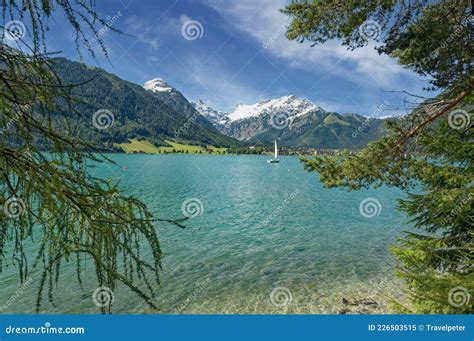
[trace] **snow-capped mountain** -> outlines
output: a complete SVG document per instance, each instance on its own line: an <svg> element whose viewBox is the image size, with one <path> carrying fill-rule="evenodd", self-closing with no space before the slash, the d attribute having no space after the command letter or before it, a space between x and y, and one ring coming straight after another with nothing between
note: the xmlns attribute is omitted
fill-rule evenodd
<svg viewBox="0 0 474 341"><path fill-rule="evenodd" d="M154 78L144 83L143 88L153 93L155 97L159 98L162 101L169 107L175 111L184 114L188 120L188 126L191 121L193 125L196 124L205 128L212 132L212 134L220 135L218 131L217 126L201 115L199 113L194 107L183 95L180 91L170 85L164 80L161 78ZM188 129L192 136L193 129ZM202 142L207 142L203 140Z"/></svg>
<svg viewBox="0 0 474 341"><path fill-rule="evenodd" d="M220 111L213 108L204 103L201 99L191 103L199 113L215 124L227 125L232 122L268 114L270 115L274 113L282 112L286 113L289 117L296 117L304 115L315 110L323 110L311 102L293 95L288 95L277 99L265 100L250 105L242 104L238 104L233 112L229 113Z"/></svg>
<svg viewBox="0 0 474 341"><path fill-rule="evenodd" d="M154 78L144 83L143 88L152 92L159 98L163 101L170 107L175 110L184 113L188 118L194 115L196 112L192 105L189 102L178 90L170 85L164 80L161 78Z"/></svg>
<svg viewBox="0 0 474 341"><path fill-rule="evenodd" d="M147 80L143 86L146 90L150 90L154 92L169 92L173 90L173 88L168 85L163 79L159 78L154 78L156 79Z"/></svg>
<svg viewBox="0 0 474 341"><path fill-rule="evenodd" d="M304 115L314 110L321 110L321 109L308 100L299 98L299 97L292 95L270 100L265 100L251 105L239 104L234 111L228 115L229 119L232 121L259 116L263 114L270 114L278 112L285 112L290 117L295 117Z"/></svg>
<svg viewBox="0 0 474 341"><path fill-rule="evenodd" d="M175 88L159 77L146 82L143 87L151 92L168 106L177 112L184 113L188 119L192 118L194 122L218 134L219 132L238 140L263 145L271 145L277 138L283 146L315 147L324 148L346 148L355 149L364 146L367 142L383 135L383 120L371 120L368 125L365 118L355 114L342 115L335 113L328 112L308 100L292 95L261 101L254 104L240 104L230 113L217 110L211 107L201 100L191 103Z"/></svg>
<svg viewBox="0 0 474 341"><path fill-rule="evenodd" d="M326 111L309 101L292 95L279 98L261 101L252 105L238 104L232 113L221 112L210 107L200 100L192 104L200 114L206 118L221 132L236 139L249 142L254 144L269 145L277 138L283 145L304 147L315 146L322 148L343 148L356 149L364 145L370 140L380 137L383 133L383 120L371 120L368 126L365 118L355 114L342 115Z"/></svg>
<svg viewBox="0 0 474 341"><path fill-rule="evenodd" d="M214 109L206 104L202 100L198 100L191 103L196 110L203 116L211 122L218 129L222 126L227 126L230 122L229 114L218 110Z"/></svg>
<svg viewBox="0 0 474 341"><path fill-rule="evenodd" d="M220 131L234 138L245 141L250 140L257 135L273 129L291 129L293 124L299 125L298 121L303 121L313 114L325 112L323 110L309 101L292 95L279 98L261 101L251 105L242 104L238 104L233 112L227 113L216 110L208 106L199 100L192 105Z"/></svg>

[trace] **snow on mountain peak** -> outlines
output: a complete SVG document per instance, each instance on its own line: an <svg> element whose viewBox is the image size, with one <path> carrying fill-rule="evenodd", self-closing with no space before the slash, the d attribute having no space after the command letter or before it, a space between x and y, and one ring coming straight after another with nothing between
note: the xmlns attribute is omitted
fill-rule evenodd
<svg viewBox="0 0 474 341"><path fill-rule="evenodd" d="M214 124L224 125L228 123L229 121L228 117L228 113L216 110L209 106L204 102L199 99L190 103L193 105L193 106L201 115L205 117Z"/></svg>
<svg viewBox="0 0 474 341"><path fill-rule="evenodd" d="M163 79L159 78L155 78L145 82L143 86L144 89L153 91L154 92L169 92L173 90L173 88L168 85Z"/></svg>
<svg viewBox="0 0 474 341"><path fill-rule="evenodd" d="M208 113L216 111L205 103L205 102L200 99L197 100L190 103L195 107L195 109L201 113Z"/></svg>
<svg viewBox="0 0 474 341"><path fill-rule="evenodd" d="M251 117L255 117L264 114L278 112L286 112L290 117L295 116L300 116L308 113L314 110L321 110L321 109L308 100L300 98L294 95L288 95L280 98L269 100L265 100L251 105L239 104L234 111L228 115L229 119L233 121Z"/></svg>

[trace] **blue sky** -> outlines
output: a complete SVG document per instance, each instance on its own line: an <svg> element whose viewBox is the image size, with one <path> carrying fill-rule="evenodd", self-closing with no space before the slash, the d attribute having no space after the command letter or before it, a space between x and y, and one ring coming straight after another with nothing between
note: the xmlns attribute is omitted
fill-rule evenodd
<svg viewBox="0 0 474 341"><path fill-rule="evenodd" d="M395 60L377 54L374 50L375 42L361 49L349 51L335 40L320 46L311 47L309 43L302 44L287 40L284 35L287 18L278 11L289 1L281 0L97 0L97 10L104 17L115 18L113 25L129 35L122 35L109 31L101 34L110 52L110 62L101 57L94 60L86 54L83 61L90 65L97 65L122 78L141 85L148 79L160 77L179 90L190 100L201 99L216 109L230 111L239 103L251 104L261 100L292 94L309 99L325 109L343 113L353 112L368 116L384 116L405 111L379 111L376 107L392 108L400 106L400 96L386 91L403 90L419 94L426 84L419 76L397 64ZM62 51L64 56L77 60L78 56L74 48L73 36L61 15L51 21L48 45L51 50ZM198 21L198 39L190 40L183 37L182 28L191 20ZM99 44L94 44L93 49L99 51Z"/></svg>

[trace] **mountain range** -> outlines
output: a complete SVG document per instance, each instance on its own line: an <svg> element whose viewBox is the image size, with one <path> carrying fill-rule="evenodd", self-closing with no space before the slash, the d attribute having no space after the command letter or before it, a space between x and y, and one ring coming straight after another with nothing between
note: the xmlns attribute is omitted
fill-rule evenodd
<svg viewBox="0 0 474 341"><path fill-rule="evenodd" d="M72 96L78 99L75 109L82 115L78 116L65 112L68 117L74 120L75 131L79 137L86 140L102 149L113 149L115 144L126 142L131 139L145 139L158 146L167 145L166 140L175 140L191 144L221 146L225 147L238 146L242 143L219 132L206 118L199 114L180 92L172 88L159 88L158 81L152 82L157 86L153 89L147 89L139 85L124 80L100 68L88 66L82 63L72 61L62 58L53 60L53 67L56 74L64 84L80 84L73 88ZM95 115L101 112L108 113L109 124L105 127L98 126L94 120Z"/></svg>
<svg viewBox="0 0 474 341"><path fill-rule="evenodd" d="M76 130L82 138L105 149L110 148L132 139L144 139L157 146L166 145L169 140L204 146L211 145L218 147L235 147L252 145L269 146L277 139L280 146L356 150L366 145L369 141L377 139L385 133L384 120L369 118L355 114L341 114L327 111L307 100L293 95L263 101L253 104L238 104L233 112L225 112L214 109L200 100L191 102L178 90L160 78L151 79L142 86L126 81L102 69L62 58L54 59L54 68L59 78L66 84L81 84L74 88L74 93L80 100L75 108L83 115L75 122ZM91 124L95 113L105 110L113 115L113 124L105 129L95 129Z"/></svg>
<svg viewBox="0 0 474 341"><path fill-rule="evenodd" d="M238 140L257 145L269 145L275 140L279 140L281 145L292 147L313 147L329 149L338 149L345 148L354 150L363 147L370 141L377 139L385 133L384 120L366 117L355 114L340 114L327 111L307 100L291 95L275 99L266 100L250 105L238 104L233 112L228 113L217 110L205 104L201 99L191 103L201 115L205 117L222 133Z"/></svg>

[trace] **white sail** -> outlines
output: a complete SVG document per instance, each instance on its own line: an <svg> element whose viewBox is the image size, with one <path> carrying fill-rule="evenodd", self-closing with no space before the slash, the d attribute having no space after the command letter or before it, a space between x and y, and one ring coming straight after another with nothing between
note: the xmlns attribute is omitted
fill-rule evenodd
<svg viewBox="0 0 474 341"><path fill-rule="evenodd" d="M274 155L274 159L277 159L278 158L278 154L277 143L275 139L275 146Z"/></svg>

